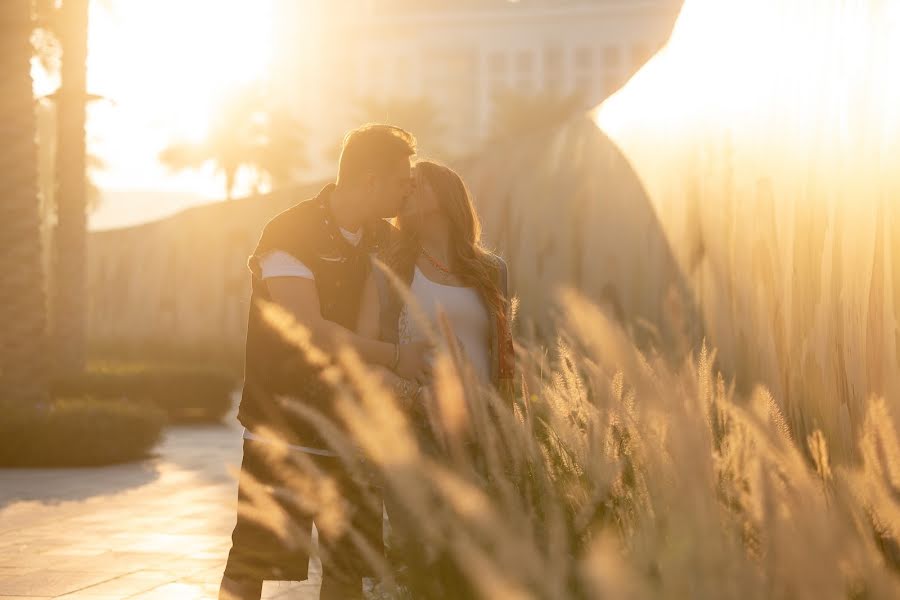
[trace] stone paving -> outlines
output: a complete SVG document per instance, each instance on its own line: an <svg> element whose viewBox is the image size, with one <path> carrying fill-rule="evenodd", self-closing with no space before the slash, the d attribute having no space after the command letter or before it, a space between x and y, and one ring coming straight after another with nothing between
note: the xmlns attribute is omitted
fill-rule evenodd
<svg viewBox="0 0 900 600"><path fill-rule="evenodd" d="M171 426L152 458L136 463L99 468L59 469L0 469L0 599L140 599L191 600L216 597L235 519L236 482L234 469L240 463L240 430L232 426ZM313 563L308 583L266 582L264 599L317 599L320 569Z"/></svg>

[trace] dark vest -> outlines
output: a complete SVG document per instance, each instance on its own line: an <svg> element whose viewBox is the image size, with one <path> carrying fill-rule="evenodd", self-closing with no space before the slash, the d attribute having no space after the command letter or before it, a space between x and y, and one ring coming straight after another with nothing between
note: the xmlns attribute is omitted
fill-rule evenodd
<svg viewBox="0 0 900 600"><path fill-rule="evenodd" d="M353 246L342 235L331 214L328 201L334 184L324 187L317 197L299 203L276 216L266 225L256 248L248 261L251 277L251 295L246 346L244 385L238 417L244 426L258 434L264 429L290 443L319 448L329 447L316 428L289 408L292 402L302 403L314 408L327 418L334 419L332 387L322 379L322 367L311 363L302 351L264 318L263 307L271 300L266 283L261 277L259 262L268 252L279 250L291 254L307 266L314 275L322 317L352 330L356 327L363 287L371 268L369 255L387 240L391 226L382 219L366 228L360 246Z"/></svg>

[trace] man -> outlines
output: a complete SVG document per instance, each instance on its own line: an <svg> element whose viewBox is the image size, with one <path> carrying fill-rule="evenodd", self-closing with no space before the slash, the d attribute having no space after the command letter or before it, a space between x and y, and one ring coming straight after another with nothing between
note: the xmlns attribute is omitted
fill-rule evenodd
<svg viewBox="0 0 900 600"><path fill-rule="evenodd" d="M266 303L278 304L309 331L312 345L330 355L342 346L351 346L369 364L385 366L406 379L423 380L428 376L427 344L397 345L360 337L354 332L364 284L371 267L369 256L391 233L385 218L396 216L412 190L411 159L415 152L415 139L407 131L386 125L368 125L348 133L343 142L336 184L327 185L317 196L289 208L269 221L249 262L253 280L246 350L245 381L238 418L245 427L243 460L239 485L238 515L219 599L259 599L263 580L303 580L307 578L308 546L313 521L328 507L315 498L292 498L276 502L272 490L298 489L291 485L298 452L336 483L342 506L349 507L349 524L375 545L380 545L381 512L365 508L361 492L342 467L320 432L291 410L284 398L296 399L333 419L333 389L321 378L321 368L265 318ZM319 523L319 548L323 559L322 598L362 598L362 577L367 574L362 556L346 536L333 536Z"/></svg>

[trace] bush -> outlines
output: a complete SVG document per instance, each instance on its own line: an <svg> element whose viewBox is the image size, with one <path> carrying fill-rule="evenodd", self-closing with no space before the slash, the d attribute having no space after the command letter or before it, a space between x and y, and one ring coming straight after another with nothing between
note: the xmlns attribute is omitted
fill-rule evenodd
<svg viewBox="0 0 900 600"><path fill-rule="evenodd" d="M88 397L108 399L126 399L134 402L155 404L165 412L171 422L219 422L230 409L235 382L232 376L224 372L211 369L196 369L132 365L113 368L95 368L86 373L57 379L52 386L52 392L55 398L69 398Z"/></svg>
<svg viewBox="0 0 900 600"><path fill-rule="evenodd" d="M30 466L55 467L105 465L140 459L158 442L166 417L158 407L87 399L56 401L45 407L18 406L0 403L2 414L0 421L0 465L25 467Z"/></svg>

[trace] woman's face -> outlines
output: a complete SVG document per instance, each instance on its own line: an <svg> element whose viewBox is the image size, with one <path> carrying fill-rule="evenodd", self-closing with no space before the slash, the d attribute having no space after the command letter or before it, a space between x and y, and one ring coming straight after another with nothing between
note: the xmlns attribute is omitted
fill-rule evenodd
<svg viewBox="0 0 900 600"><path fill-rule="evenodd" d="M415 180L416 184L413 192L406 203L400 215L403 219L418 223L425 225L429 222L442 218L442 212L439 200L433 189L424 177L421 177L419 173L415 173Z"/></svg>

